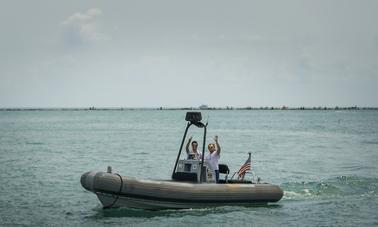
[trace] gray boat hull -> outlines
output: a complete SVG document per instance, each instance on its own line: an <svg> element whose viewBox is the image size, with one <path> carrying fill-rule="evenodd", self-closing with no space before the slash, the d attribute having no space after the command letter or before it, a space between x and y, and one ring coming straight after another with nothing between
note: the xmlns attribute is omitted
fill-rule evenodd
<svg viewBox="0 0 378 227"><path fill-rule="evenodd" d="M265 204L271 202L277 202L282 198L283 192L281 188L275 185L269 184L223 184L205 183L201 184L170 181L144 180L102 172L92 171L82 175L81 179L81 183L84 188L96 194L105 208L110 207L126 207L148 209L175 209L198 208L232 205L250 205Z"/></svg>

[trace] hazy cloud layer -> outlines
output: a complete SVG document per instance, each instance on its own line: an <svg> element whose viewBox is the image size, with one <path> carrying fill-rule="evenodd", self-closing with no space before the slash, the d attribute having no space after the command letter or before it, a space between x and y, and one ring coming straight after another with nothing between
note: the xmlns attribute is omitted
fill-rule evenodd
<svg viewBox="0 0 378 227"><path fill-rule="evenodd" d="M211 1L182 1L165 0L161 1L115 1L111 3L99 1L89 3L73 1L54 3L43 1L18 3L14 1L6 1L0 9L1 20L0 55L0 107L36 106L61 106L65 107L86 106L197 106L204 104L219 106L233 105L238 106L326 106L345 105L378 106L378 26L378 1L356 1L343 0L327 1Z"/></svg>

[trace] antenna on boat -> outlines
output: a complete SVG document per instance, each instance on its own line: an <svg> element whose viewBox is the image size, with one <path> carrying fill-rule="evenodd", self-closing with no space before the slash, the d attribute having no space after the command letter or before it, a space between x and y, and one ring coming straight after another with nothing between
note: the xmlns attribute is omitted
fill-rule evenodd
<svg viewBox="0 0 378 227"><path fill-rule="evenodd" d="M209 119L209 111L207 114L206 125L208 125Z"/></svg>

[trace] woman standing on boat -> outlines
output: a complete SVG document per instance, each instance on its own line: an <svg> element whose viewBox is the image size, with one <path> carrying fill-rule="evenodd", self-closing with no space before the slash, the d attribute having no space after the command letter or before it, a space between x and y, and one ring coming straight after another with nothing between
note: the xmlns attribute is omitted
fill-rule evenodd
<svg viewBox="0 0 378 227"><path fill-rule="evenodd" d="M214 139L215 143L210 143L208 146L209 152L210 152L205 158L205 160L209 163L215 174L216 179L216 183L218 183L219 179L219 164L220 154L221 148L218 141L218 136L216 135Z"/></svg>

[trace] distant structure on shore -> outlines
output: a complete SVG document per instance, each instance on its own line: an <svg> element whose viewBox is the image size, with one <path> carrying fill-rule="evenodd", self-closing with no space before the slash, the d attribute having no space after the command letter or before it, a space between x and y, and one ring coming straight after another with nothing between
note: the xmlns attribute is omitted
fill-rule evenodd
<svg viewBox="0 0 378 227"><path fill-rule="evenodd" d="M200 110L205 110L209 108L207 105L202 105L200 106L199 107Z"/></svg>

